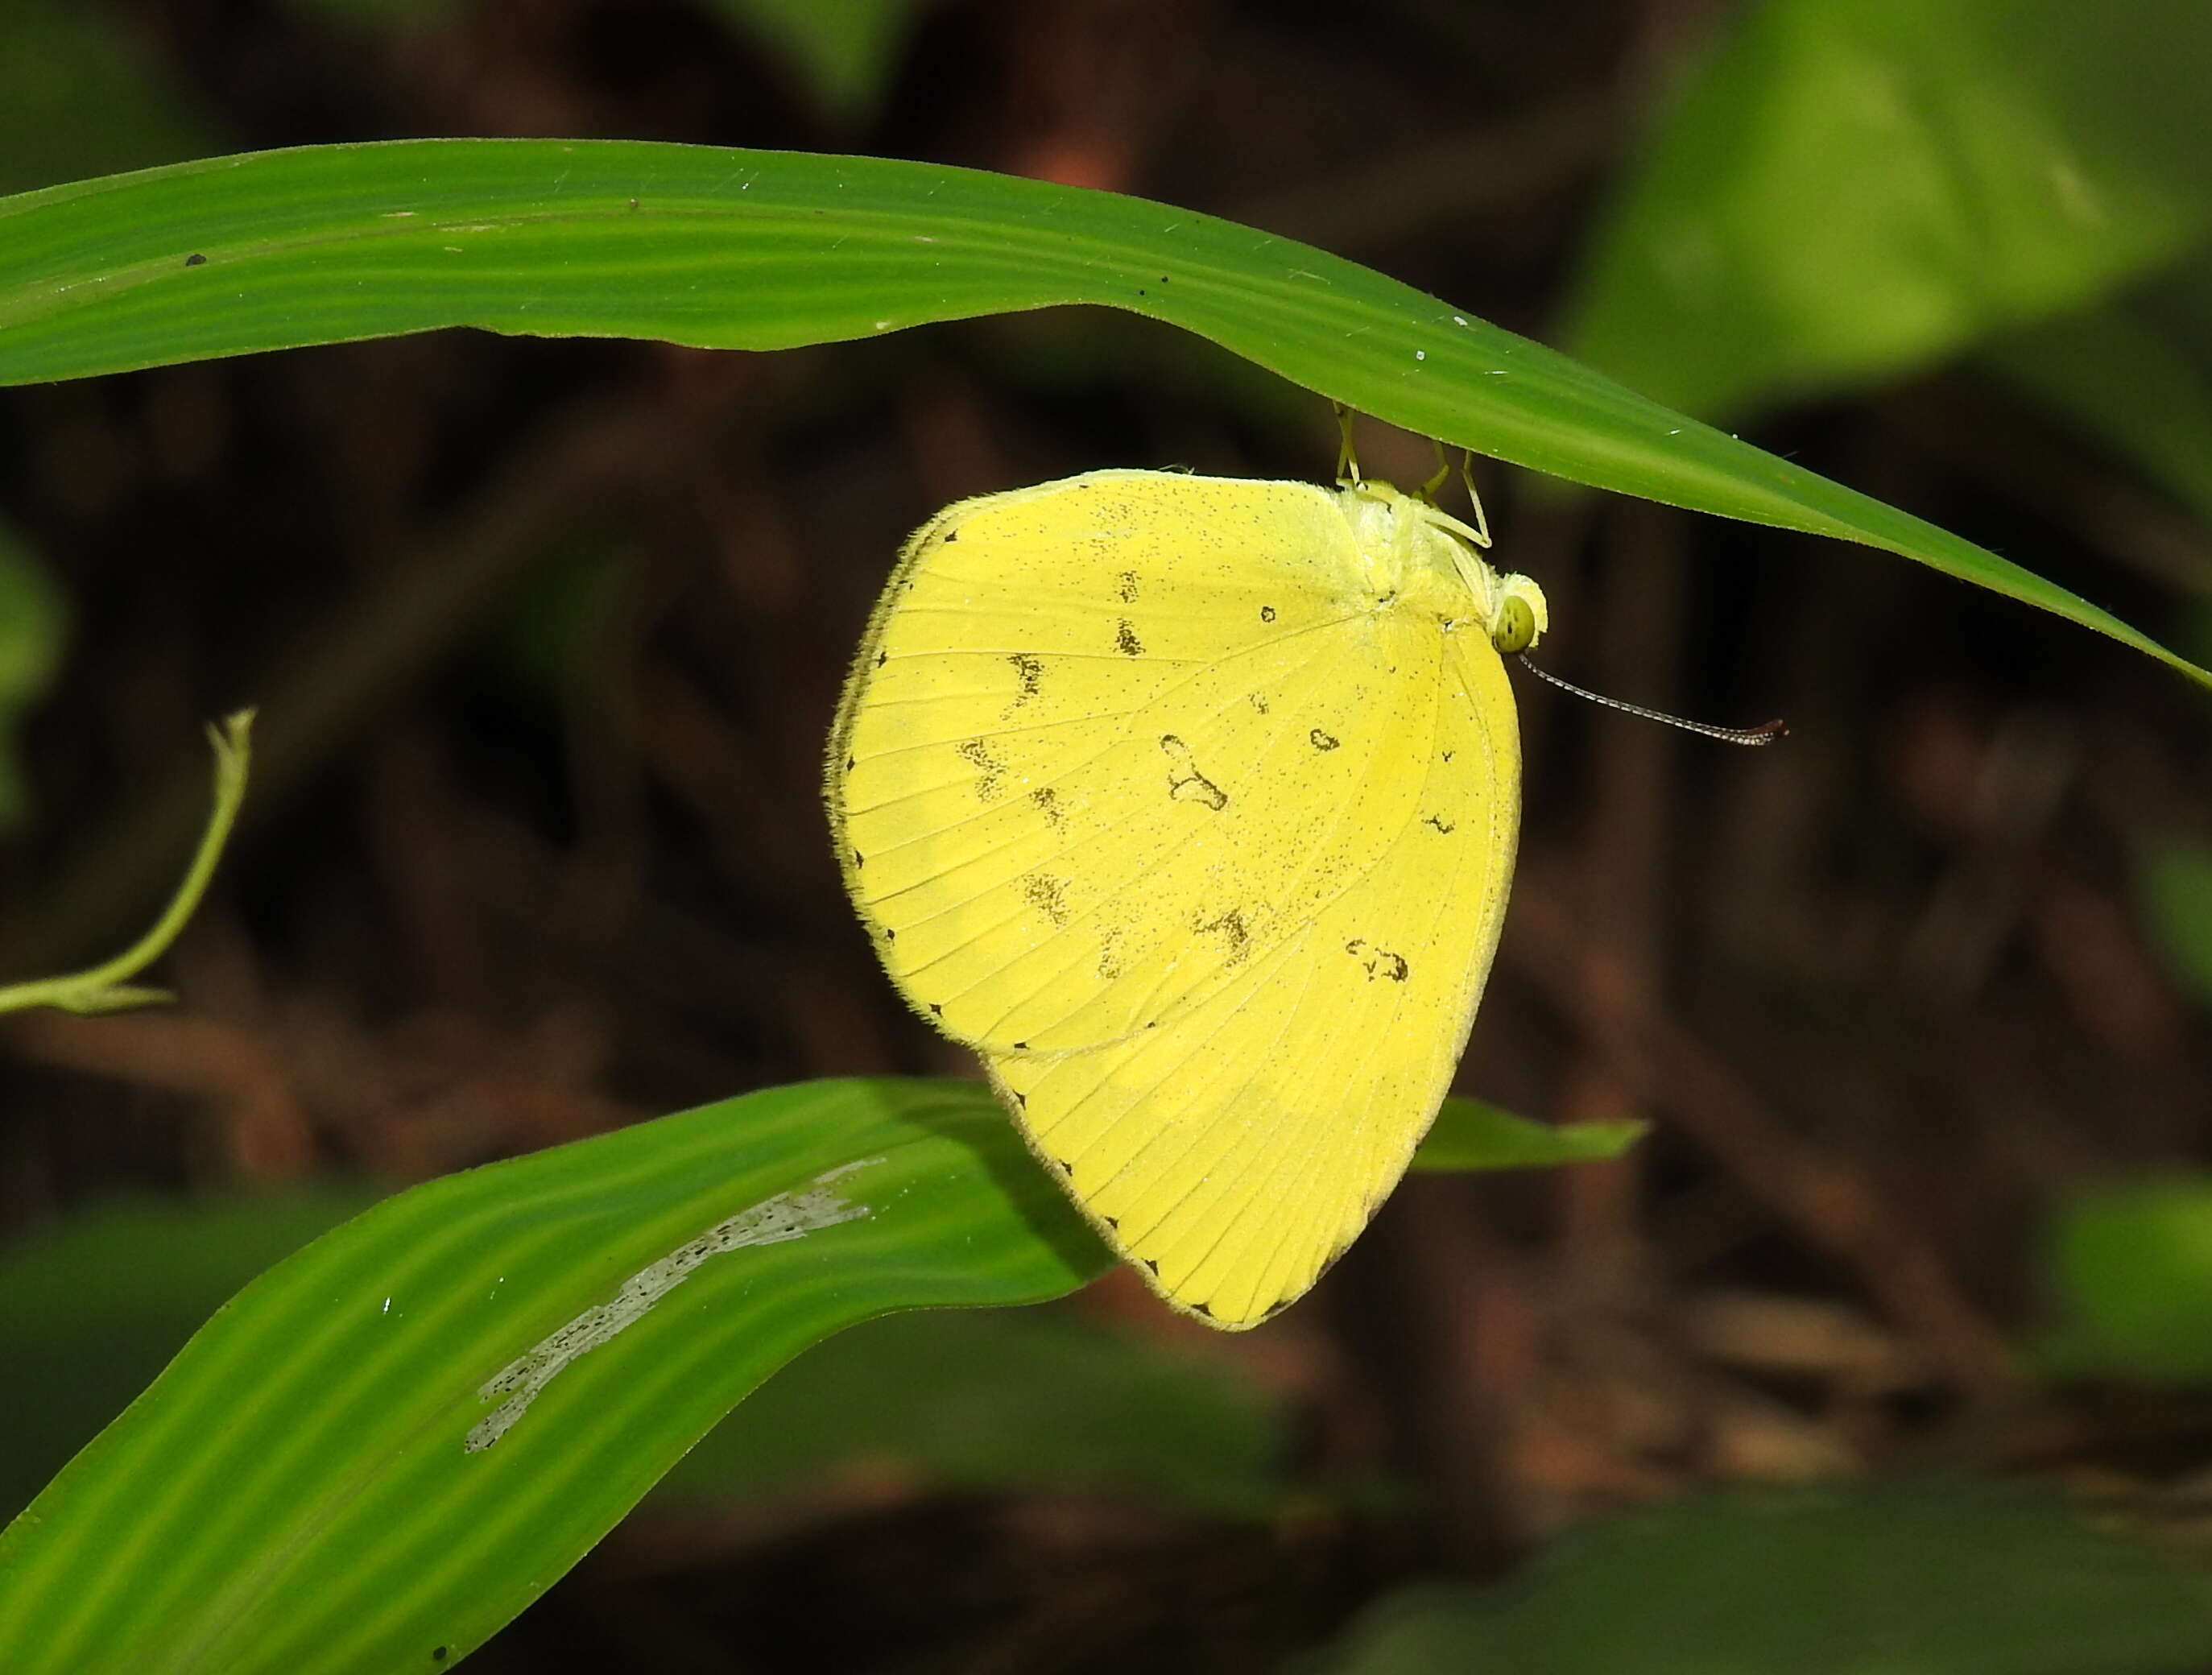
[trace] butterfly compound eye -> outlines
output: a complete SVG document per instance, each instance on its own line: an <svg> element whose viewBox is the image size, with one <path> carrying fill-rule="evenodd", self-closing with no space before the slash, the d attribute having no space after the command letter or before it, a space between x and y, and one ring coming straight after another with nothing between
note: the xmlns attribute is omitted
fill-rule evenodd
<svg viewBox="0 0 2212 1675"><path fill-rule="evenodd" d="M1510 655L1527 649L1534 641L1538 628L1533 609L1528 600L1516 593L1504 599L1492 628L1492 637L1494 646L1501 655Z"/></svg>

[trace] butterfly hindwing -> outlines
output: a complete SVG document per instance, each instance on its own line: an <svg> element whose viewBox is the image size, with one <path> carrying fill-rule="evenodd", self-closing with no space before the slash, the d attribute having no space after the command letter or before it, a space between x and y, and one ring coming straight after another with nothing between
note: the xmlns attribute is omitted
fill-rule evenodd
<svg viewBox="0 0 2212 1675"><path fill-rule="evenodd" d="M1356 1235L1399 1177L1447 1090L1491 962L1504 907L1518 812L1518 750L1510 693L1498 658L1480 640L1444 665L1447 703L1432 708L1407 703L1389 719L1421 733L1428 765L1416 814L1393 830L1370 865L1311 921L1176 1018L1122 1041L1078 1053L994 1053L991 1070L1035 1150L1062 1173L1077 1203L1168 1300L1227 1326L1252 1326L1304 1290Z"/></svg>

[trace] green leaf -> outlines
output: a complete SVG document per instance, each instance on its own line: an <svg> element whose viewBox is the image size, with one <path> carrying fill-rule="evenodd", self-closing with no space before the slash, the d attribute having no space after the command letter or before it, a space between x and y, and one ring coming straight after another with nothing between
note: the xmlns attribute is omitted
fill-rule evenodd
<svg viewBox="0 0 2212 1675"><path fill-rule="evenodd" d="M1252 229L1139 199L927 164L620 142L423 141L246 155L0 199L0 384L77 377L199 358L465 325L521 334L636 336L708 347L769 349L869 337L928 322L1080 302L1119 307L1192 331L1297 383L1408 429L1601 489L1885 548L2098 629L2212 684L2208 675L2094 606L1983 549L1672 412L1572 361L1364 268Z"/></svg>
<svg viewBox="0 0 2212 1675"><path fill-rule="evenodd" d="M1297 1663L1304 1675L1455 1675L1472 1671L1553 1675L2175 1675L2212 1660L2212 1584L2148 1543L2103 1531L2043 1487L1964 1478L1715 1493L1577 1530L1554 1542L1521 1575L1492 1587L1439 1582L1402 1589L1363 1615L1330 1651Z"/></svg>
<svg viewBox="0 0 2212 1675"><path fill-rule="evenodd" d="M2134 883L2138 916L2171 976L2203 1006L2212 1010L2212 846L2169 841L2149 848L2136 859Z"/></svg>
<svg viewBox="0 0 2212 1675"><path fill-rule="evenodd" d="M1415 1154L1413 1168L1428 1171L1470 1170L1537 1167L1610 1159L1624 1155L1649 1129L1646 1124L1636 1121L1589 1122L1556 1126L1530 1121L1481 1101L1457 1096L1446 1099L1436 1122Z"/></svg>
<svg viewBox="0 0 2212 1675"><path fill-rule="evenodd" d="M1892 378L2039 321L2074 311L2188 251L2212 228L2212 156L2202 120L2202 67L2212 60L2212 9L2197 0L2150 0L2118 8L2084 7L2067 0L1774 0L1748 8L1679 98L1595 242L1568 340L1590 361L1654 397L1705 415L1730 414Z"/></svg>
<svg viewBox="0 0 2212 1675"><path fill-rule="evenodd" d="M30 816L28 792L15 746L15 732L21 719L41 700L58 670L69 632L67 604L35 554L9 525L0 522L0 834L18 828Z"/></svg>
<svg viewBox="0 0 2212 1675"><path fill-rule="evenodd" d="M449 1663L490 1634L573 1563L741 1397L805 1345L872 1314L921 1305L1000 1305L1060 1296L1097 1275L1109 1260L980 1087L884 1080L781 1088L428 1184L384 1202L261 1277L204 1328L161 1378L0 1536L0 1666L16 1675L198 1670L422 1671Z"/></svg>
<svg viewBox="0 0 2212 1675"><path fill-rule="evenodd" d="M2212 1176L2180 1176L2135 1182L2087 1193L2064 1207L2051 1236L2049 1261L2063 1315L2060 1328L2041 1354L2045 1370L2061 1376L2115 1375L2153 1383L2212 1384Z"/></svg>

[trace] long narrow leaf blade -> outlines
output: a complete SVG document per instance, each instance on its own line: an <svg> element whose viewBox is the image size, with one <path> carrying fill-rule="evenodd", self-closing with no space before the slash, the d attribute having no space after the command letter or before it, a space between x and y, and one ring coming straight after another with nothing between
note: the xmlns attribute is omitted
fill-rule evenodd
<svg viewBox="0 0 2212 1675"><path fill-rule="evenodd" d="M924 323L1078 302L1121 307L1190 330L1316 391L1411 429L1577 482L1710 513L1864 543L1895 552L2097 629L2211 684L2209 675L2097 607L1984 549L1651 402L1565 358L1364 268L1256 230L1144 200L931 164L635 143L450 140L306 149L225 158L48 189L0 202L0 385L78 377L186 360L459 325L525 334L632 336L711 347L769 349L869 337Z"/></svg>
<svg viewBox="0 0 2212 1675"><path fill-rule="evenodd" d="M1064 1294L1102 1271L1110 1259L1022 1148L988 1093L959 1083L867 1081L781 1088L428 1184L379 1205L262 1276L204 1328L159 1380L0 1537L0 1666L12 1674L424 1671L450 1666L560 1575L738 1399L799 1350L848 1324L899 1308L1025 1302Z"/></svg>

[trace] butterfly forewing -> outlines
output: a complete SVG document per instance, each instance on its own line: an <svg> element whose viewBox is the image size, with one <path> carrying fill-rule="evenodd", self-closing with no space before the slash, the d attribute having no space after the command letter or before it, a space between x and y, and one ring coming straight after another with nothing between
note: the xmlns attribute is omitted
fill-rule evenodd
<svg viewBox="0 0 2212 1675"><path fill-rule="evenodd" d="M952 1034L991 1049L1092 1047L1164 1022L1311 919L1413 813L1422 763L1410 732L1380 721L1401 697L1427 718L1437 700L1439 635L1393 636L1334 495L1311 487L1115 471L955 507L918 536L876 622L842 716L832 767L833 798L851 884L894 978ZM1195 525L1181 503L1203 482L1212 513Z"/></svg>

